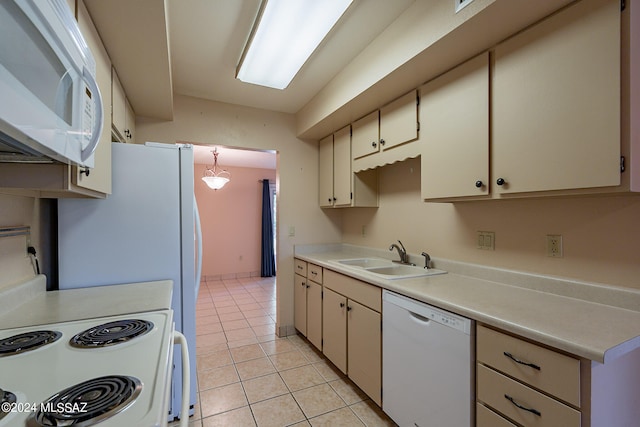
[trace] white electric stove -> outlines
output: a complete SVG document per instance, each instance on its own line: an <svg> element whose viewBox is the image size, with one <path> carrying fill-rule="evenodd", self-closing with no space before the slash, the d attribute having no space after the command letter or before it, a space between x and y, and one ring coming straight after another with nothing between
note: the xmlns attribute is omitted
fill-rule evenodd
<svg viewBox="0 0 640 427"><path fill-rule="evenodd" d="M189 361L187 339L174 328L174 313L171 309L173 283L169 280L46 292L46 277L38 275L17 284L0 288L0 406L0 427L59 425L82 427L96 425L100 427L124 426L128 427L167 426L169 419L169 401L174 370L173 358L174 344L179 344L182 358ZM183 381L181 413L188 414L190 382ZM190 363L182 363L182 376L190 379ZM180 426L187 427L189 417L181 417ZM98 406L97 414L91 417L86 414ZM48 343L40 347L32 345L39 342ZM108 400L106 412L100 407ZM106 341L102 347L96 344L101 341ZM69 415L60 411L70 409Z"/></svg>
<svg viewBox="0 0 640 427"><path fill-rule="evenodd" d="M167 420L174 337L173 314L171 310L155 311L79 320L0 330L0 400L3 399L0 426L7 427L63 425L108 427L117 426L166 426ZM32 343L40 341L49 343L29 350ZM107 342L103 347L95 344L100 340ZM43 337L35 335L39 331L44 331ZM130 335L134 338L122 338Z"/></svg>

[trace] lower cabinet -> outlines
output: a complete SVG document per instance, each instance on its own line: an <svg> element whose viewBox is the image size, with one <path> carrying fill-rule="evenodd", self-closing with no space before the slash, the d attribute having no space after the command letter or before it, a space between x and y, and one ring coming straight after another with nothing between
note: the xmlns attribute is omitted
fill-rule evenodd
<svg viewBox="0 0 640 427"><path fill-rule="evenodd" d="M511 422L527 426L549 427L553 426L580 427L582 416L580 409L581 403L581 392L580 383L581 375L580 360L488 328L478 325L477 330L477 397L478 403L477 426L512 425ZM502 425L494 420L499 419Z"/></svg>
<svg viewBox="0 0 640 427"><path fill-rule="evenodd" d="M323 353L330 360L377 404L381 406L381 380L382 376L381 351L381 289L377 287L325 269L323 281L324 288L323 311Z"/></svg>
<svg viewBox="0 0 640 427"><path fill-rule="evenodd" d="M313 264L308 264L304 261L296 259L295 262L294 289L294 327L321 351L322 348L322 268Z"/></svg>

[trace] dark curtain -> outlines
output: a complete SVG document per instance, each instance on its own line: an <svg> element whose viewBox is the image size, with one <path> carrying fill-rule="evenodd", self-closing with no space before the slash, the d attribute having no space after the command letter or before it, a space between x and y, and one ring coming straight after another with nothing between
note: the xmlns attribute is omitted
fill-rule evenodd
<svg viewBox="0 0 640 427"><path fill-rule="evenodd" d="M275 264L273 230L273 225L271 205L271 199L270 188L268 179L263 179L262 206L262 220L261 263L261 277L271 277L276 275Z"/></svg>

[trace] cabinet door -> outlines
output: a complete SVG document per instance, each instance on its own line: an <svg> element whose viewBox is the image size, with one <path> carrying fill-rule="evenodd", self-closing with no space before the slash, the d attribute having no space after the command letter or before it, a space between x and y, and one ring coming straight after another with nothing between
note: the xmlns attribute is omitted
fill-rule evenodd
<svg viewBox="0 0 640 427"><path fill-rule="evenodd" d="M354 301L348 300L348 329L347 333L348 341L348 377L356 384L377 404L381 406L381 314Z"/></svg>
<svg viewBox="0 0 640 427"><path fill-rule="evenodd" d="M333 151L333 135L330 135L319 141L319 207L329 207L333 206L334 197L333 190L334 185L333 160L334 156Z"/></svg>
<svg viewBox="0 0 640 427"><path fill-rule="evenodd" d="M124 138L124 133L126 126L126 99L125 92L114 68L112 71L112 99L111 120L112 128L115 132L120 142L127 142Z"/></svg>
<svg viewBox="0 0 640 427"><path fill-rule="evenodd" d="M352 125L352 151L353 159L359 158L379 151L379 112L376 111L356 121Z"/></svg>
<svg viewBox="0 0 640 427"><path fill-rule="evenodd" d="M78 3L78 25L96 61L96 78L102 99L103 109L103 126L99 143L94 154L95 163L89 174L82 168L73 167L72 172L72 183L80 187L111 195L112 190L111 139L110 119L111 99L111 63L108 55L95 28L83 1Z"/></svg>
<svg viewBox="0 0 640 427"><path fill-rule="evenodd" d="M492 87L493 179L505 183L496 187L498 194L584 188L620 185L620 2L616 0L583 0L497 46L495 50L495 70Z"/></svg>
<svg viewBox="0 0 640 427"><path fill-rule="evenodd" d="M135 143L135 113L130 103L127 98L126 103L125 128L124 133L125 141L128 143Z"/></svg>
<svg viewBox="0 0 640 427"><path fill-rule="evenodd" d="M380 109L380 144L383 151L413 140L418 139L418 122L417 99L416 92L412 91Z"/></svg>
<svg viewBox="0 0 640 427"><path fill-rule="evenodd" d="M333 163L334 161L334 206L349 206L351 203L351 185L353 180L351 172L351 130L349 125L334 134Z"/></svg>
<svg viewBox="0 0 640 427"><path fill-rule="evenodd" d="M302 335L307 336L307 279L295 273L294 278L294 326Z"/></svg>
<svg viewBox="0 0 640 427"><path fill-rule="evenodd" d="M483 54L459 66L420 88L421 99L420 114L422 148L421 159L421 190L423 199L432 199L487 195L489 191L489 54Z"/></svg>
<svg viewBox="0 0 640 427"><path fill-rule="evenodd" d="M325 287L324 290L324 297L322 306L323 352L328 359L345 374L347 373L347 308L346 310L347 299L341 295Z"/></svg>
<svg viewBox="0 0 640 427"><path fill-rule="evenodd" d="M307 339L320 350L322 350L322 286L312 281L308 281L307 294Z"/></svg>

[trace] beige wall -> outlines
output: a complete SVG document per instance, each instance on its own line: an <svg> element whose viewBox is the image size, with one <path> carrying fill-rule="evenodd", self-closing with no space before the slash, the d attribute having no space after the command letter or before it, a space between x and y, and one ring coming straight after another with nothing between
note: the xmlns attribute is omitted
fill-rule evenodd
<svg viewBox="0 0 640 427"><path fill-rule="evenodd" d="M275 183L276 170L225 166L222 155L219 159L221 166L232 174L232 180L221 190L212 190L201 179L205 165L196 164L194 173L195 192L201 218L203 237L203 265L202 276L212 278L260 275L261 262L262 192L263 184L259 181L266 178Z"/></svg>
<svg viewBox="0 0 640 427"><path fill-rule="evenodd" d="M136 126L136 142L155 141L171 143L179 141L207 144L214 144L257 149L277 150L278 233L277 262L277 288L278 310L277 326L282 327L293 325L293 249L295 244L339 241L341 237L340 213L335 211L324 214L317 205L318 167L317 144L302 141L296 138L294 115L285 114L214 102L177 95L174 100L174 121L165 122L137 117ZM290 227L295 228L295 236L289 237Z"/></svg>
<svg viewBox="0 0 640 427"><path fill-rule="evenodd" d="M368 208L345 210L343 214L343 239L345 243L383 248L400 238L410 253L428 252L432 256L492 266L610 284L640 289L640 196L556 198L499 201L493 200L458 203L423 203L420 198L420 160L414 159L380 169L380 205L378 209ZM545 234L562 234L564 258L550 258L545 255ZM495 251L476 249L476 232L479 230L496 232ZM361 236L364 225L365 237Z"/></svg>
<svg viewBox="0 0 640 427"><path fill-rule="evenodd" d="M35 247L39 256L43 256L40 248L39 211L38 206L39 200L32 197L26 197L0 194L0 226L31 226L30 242ZM30 258L26 252L27 238L23 236L0 238L0 287L17 283L35 275Z"/></svg>

